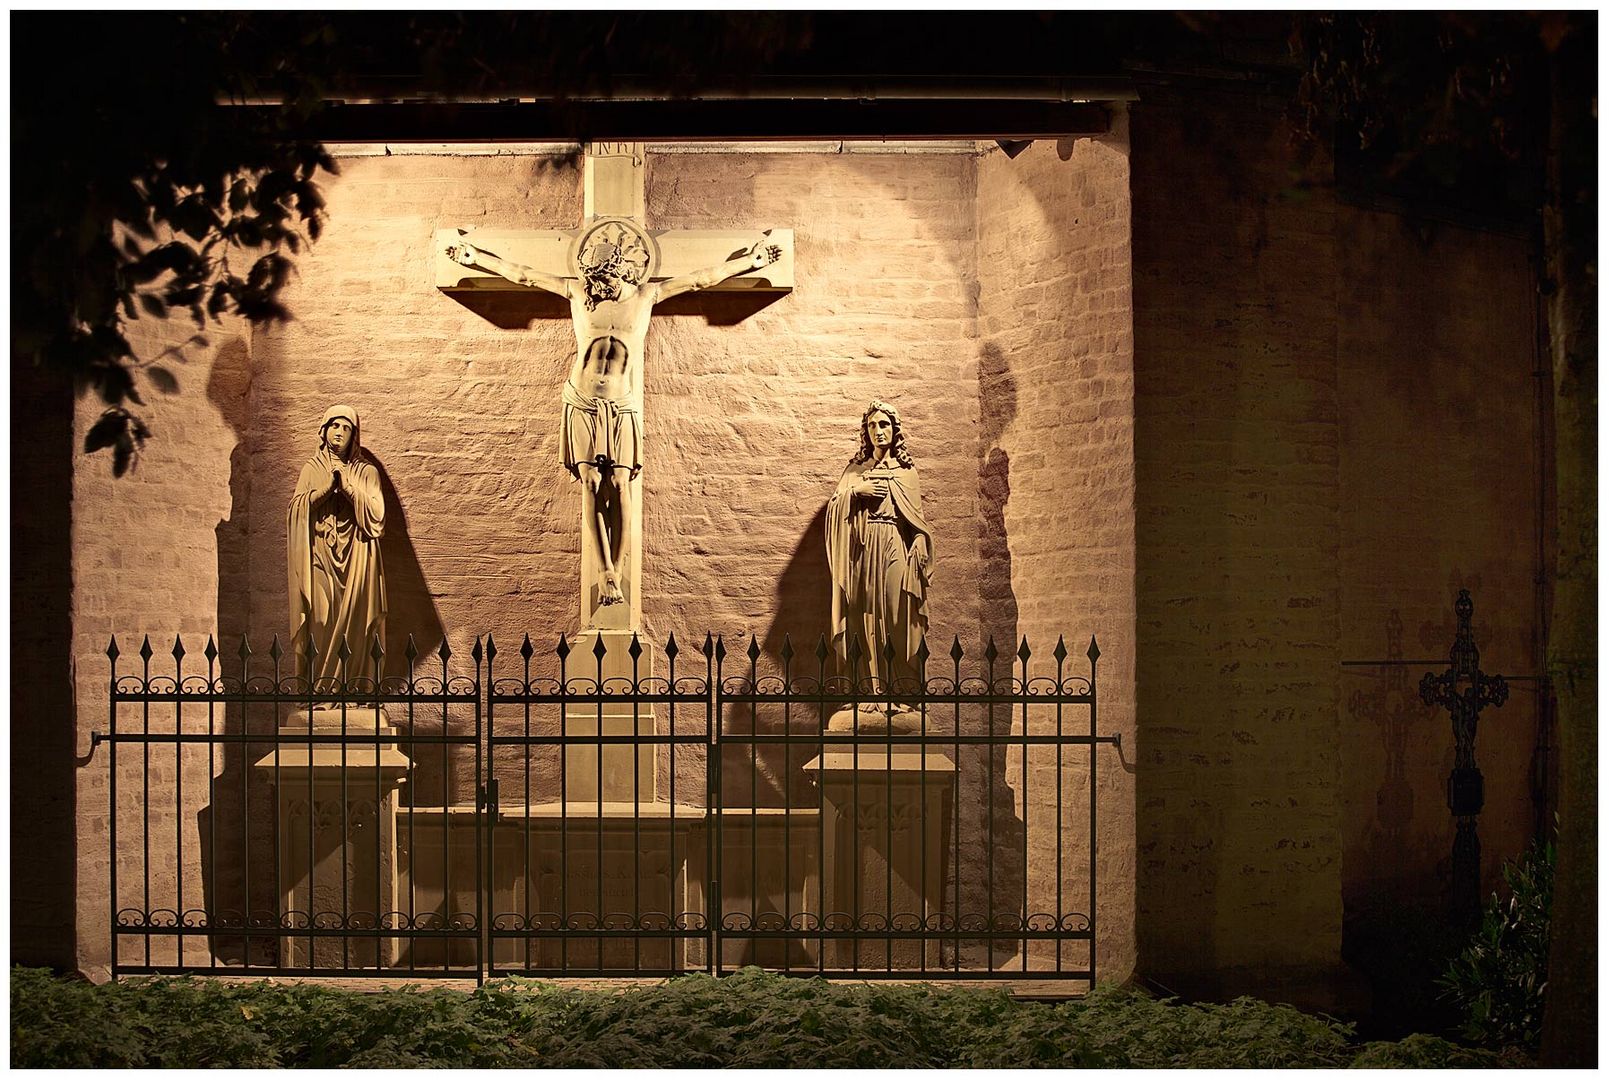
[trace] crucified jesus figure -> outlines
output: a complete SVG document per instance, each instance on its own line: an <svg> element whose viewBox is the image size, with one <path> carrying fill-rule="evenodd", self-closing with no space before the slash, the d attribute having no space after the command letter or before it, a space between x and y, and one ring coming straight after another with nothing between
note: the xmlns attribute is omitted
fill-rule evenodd
<svg viewBox="0 0 1609 1080"><path fill-rule="evenodd" d="M628 220L613 219L598 224L582 235L574 257L576 277L561 277L501 258L461 240L448 246L447 254L461 264L495 273L515 283L553 293L569 300L578 350L564 387L560 440L564 466L588 487L595 510L592 522L605 570L600 602L607 605L623 602L622 581L632 525L631 484L643 467L641 354L655 304L684 293L711 287L735 275L776 262L782 250L763 233L753 246L718 265L659 282L650 279L654 251L650 238Z"/></svg>

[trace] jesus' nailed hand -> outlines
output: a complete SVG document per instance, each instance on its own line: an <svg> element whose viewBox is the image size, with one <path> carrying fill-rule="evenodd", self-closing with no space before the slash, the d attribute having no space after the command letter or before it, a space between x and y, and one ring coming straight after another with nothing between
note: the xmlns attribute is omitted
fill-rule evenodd
<svg viewBox="0 0 1609 1080"><path fill-rule="evenodd" d="M462 239L448 245L445 252L458 263L491 272L517 284L553 293L569 299L577 349L565 387L560 439L564 466L587 486L595 512L589 516L596 531L603 572L599 600L605 606L625 601L621 582L630 579L624 564L631 550L631 530L636 528L631 484L642 468L642 366L639 360L655 304L683 293L708 288L736 275L775 263L783 254L768 232L721 264L657 282L650 278L650 241L635 225L619 219L598 224L582 235L576 257L576 276L560 276L501 258Z"/></svg>

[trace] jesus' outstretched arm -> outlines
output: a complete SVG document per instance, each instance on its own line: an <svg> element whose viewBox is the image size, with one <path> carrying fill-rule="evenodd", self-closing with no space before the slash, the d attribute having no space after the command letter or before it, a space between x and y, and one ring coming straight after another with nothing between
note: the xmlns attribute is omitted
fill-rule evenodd
<svg viewBox="0 0 1609 1080"><path fill-rule="evenodd" d="M666 280L660 283L658 299L662 301L687 292L708 288L738 274L775 263L781 256L781 246L771 242L768 231L747 251L721 264Z"/></svg>
<svg viewBox="0 0 1609 1080"><path fill-rule="evenodd" d="M531 287L568 297L567 278L540 271L526 265L509 261L477 248L462 239L448 246L447 254L460 264L492 272L522 286Z"/></svg>

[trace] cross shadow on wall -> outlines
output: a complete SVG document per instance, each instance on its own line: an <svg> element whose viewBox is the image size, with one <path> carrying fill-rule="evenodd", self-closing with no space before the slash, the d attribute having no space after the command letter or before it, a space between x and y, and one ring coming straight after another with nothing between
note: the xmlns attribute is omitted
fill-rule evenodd
<svg viewBox="0 0 1609 1080"><path fill-rule="evenodd" d="M282 678L295 674L295 662L289 651L289 608L284 567L266 569L259 577L282 585L259 596L261 611L252 602L251 453L249 387L252 372L244 341L220 349L206 391L236 438L230 461L230 512L216 527L218 673L233 678L271 679L277 670L269 649L277 632L282 653L277 669ZM209 768L213 776L209 802L196 815L202 854L203 893L209 925L227 925L249 915L252 927L278 925L276 804L269 771L254 766L276 749L266 738L262 741L220 742L210 749ZM418 673L440 673L436 652L446 635L414 548L398 493L382 462L371 452L383 490L386 530L380 543L389 599L383 674L388 677L407 675L406 645L411 632L419 653ZM411 786L419 792L418 805L437 803L460 775L459 762L445 760L446 746L416 748ZM225 735L272 735L293 705L226 703L218 730ZM277 964L277 938L250 936L232 933L212 936L212 951L221 965ZM285 527L285 509L269 507L254 533L259 537ZM442 717L422 710L415 718L416 734L441 735ZM243 657L239 646L254 628L250 656ZM408 717L392 715L391 722L407 731ZM399 805L408 805L409 787L399 792ZM301 460L282 463L286 470L300 470Z"/></svg>

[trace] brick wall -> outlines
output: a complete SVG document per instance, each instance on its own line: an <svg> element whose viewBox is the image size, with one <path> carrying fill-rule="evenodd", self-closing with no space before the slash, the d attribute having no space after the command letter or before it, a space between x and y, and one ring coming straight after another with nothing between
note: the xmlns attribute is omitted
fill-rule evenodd
<svg viewBox="0 0 1609 1080"><path fill-rule="evenodd" d="M1289 186L1295 161L1279 102L1233 93L1172 94L1157 87L1131 112L1134 259L1137 656L1138 941L1140 970L1174 987L1212 991L1222 986L1300 982L1339 966L1342 798L1337 711L1339 494L1334 207L1323 197L1303 198Z"/></svg>
<svg viewBox="0 0 1609 1080"><path fill-rule="evenodd" d="M1103 138L1036 142L1014 159L992 151L980 163L978 188L978 321L982 418L978 478L983 628L1007 650L1025 636L1034 650L1030 675L1055 674L1053 648L1065 634L1068 676L1086 672L1089 638L1099 637L1100 731L1132 738L1134 721L1133 357L1127 131L1121 115L1113 133ZM1099 760L1099 971L1119 979L1134 967L1133 784L1117 752L1102 748ZM1054 890L1057 767L1050 751L1030 753L1027 784L1020 781L1022 752L1003 754L1001 787L1019 817L1028 802L1029 893L1045 897ZM1062 764L1062 826L1068 896L1082 896L1086 881L1079 855L1087 845L1088 766L1081 752ZM1054 730L1049 716L1030 719L1034 732Z"/></svg>
<svg viewBox="0 0 1609 1080"><path fill-rule="evenodd" d="M284 294L294 320L244 336L231 326L175 368L184 392L152 402L155 441L133 476L113 482L104 456L76 464L74 655L78 663L80 753L94 728L105 729L105 639L119 633L125 673L144 633L151 632L159 668L179 631L196 657L208 631L222 629L226 650L249 631L263 672L269 638L286 630L284 510L328 404L350 402L363 414L363 443L380 463L394 500L384 550L392 610L388 649L395 663L408 632L426 652L445 638L464 664L476 633L494 632L508 655L526 630L543 644L575 628L579 494L557 462L558 391L575 348L568 320L518 299L473 308L438 291L431 277L432 232L448 226L573 227L582 215L577 161L530 155L349 156L326 186L330 225ZM729 305L658 319L647 344L646 621L649 636L723 634L736 653L755 635L773 661L786 632L805 650L826 627L828 590L821 511L856 443L860 413L873 395L899 406L922 474L940 574L929 606L935 638L975 633L980 602L976 528L978 383L974 337L975 163L972 154L672 154L650 157L650 227L793 227L799 271L794 293L736 320ZM208 824L193 801L208 791L205 761L185 760L184 805L152 819L153 869L197 844ZM106 771L100 757L79 772L80 879L106 881ZM105 894L79 888L80 963L105 964ZM802 759L761 763L761 800L801 776ZM145 354L184 340L188 325L141 327ZM215 763L219 789L242 790L248 762ZM468 760L446 766L450 797L469 798ZM143 836L126 787L119 798L124 836ZM136 856L118 869L124 884L142 880ZM260 782L250 794L253 817L269 812ZM133 783L139 763L123 753L119 782ZM241 890L238 857L231 855L224 884ZM171 785L173 766L157 756L157 786ZM78 418L79 438L96 413L85 404ZM252 902L271 906L259 875ZM421 783L437 791L439 761Z"/></svg>
<svg viewBox="0 0 1609 1080"><path fill-rule="evenodd" d="M1343 506L1341 640L1345 659L1384 658L1396 633L1402 658L1445 660L1456 628L1452 605L1461 587L1472 590L1475 637L1485 672L1530 675L1542 668L1535 650L1538 486L1534 351L1534 280L1527 238L1347 207L1338 216L1338 364L1342 403L1340 483ZM1389 669L1349 668L1342 680L1343 763L1347 806L1343 853L1343 892L1349 914L1369 915L1408 902L1439 909L1449 877L1453 824L1444 793L1454 748L1447 712L1420 704L1417 683L1425 668ZM1499 885L1501 861L1521 851L1533 829L1529 768L1537 721L1534 683L1515 682L1506 706L1484 712L1475 745L1485 779L1486 805L1480 820L1484 895Z"/></svg>
<svg viewBox="0 0 1609 1080"><path fill-rule="evenodd" d="M110 746L91 749L91 732L109 730L107 644L115 633L120 647L119 674L140 673L142 639L150 635L152 676L172 676L175 635L184 641L186 674L205 673L203 648L219 624L220 602L241 584L227 566L230 530L237 515L230 500L249 422L246 406L250 378L249 345L243 325L231 322L208 330L206 343L190 341L196 327L186 319L136 322L129 337L139 355L171 370L181 392L167 397L142 384L147 422L154 434L132 472L120 479L112 476L110 454L77 457L73 475L72 642L77 711L74 753L77 758L77 956L82 970L103 971L108 957ZM209 808L208 776L218 775L217 793L226 800L240 791L243 765L234 755L209 763L204 749L188 746L180 757L171 746L152 749L149 760L152 794L148 813L141 809L145 758L139 750L124 747L117 755L119 849L116 898L118 906L202 909L206 889L230 875L213 876L213 861L201 855ZM148 714L126 706L118 716L119 730L175 731L173 709L152 705ZM74 426L76 446L105 407L92 395L78 399ZM199 709L185 713L185 731L205 731L207 718ZM151 903L146 906L144 852L150 843ZM173 956L172 948L159 944L152 955L158 963ZM187 946L188 960L203 955L192 940Z"/></svg>
<svg viewBox="0 0 1609 1080"><path fill-rule="evenodd" d="M1476 635L1486 671L1535 672L1537 425L1532 377L1532 283L1523 239L1341 205L1291 139L1281 101L1249 91L1150 87L1133 113L1137 629L1139 969L1178 991L1228 994L1253 988L1316 1004L1344 1002L1358 987L1340 967L1343 920L1417 903L1439 907L1448 878L1452 828L1443 793L1453 754L1447 718L1418 704L1419 669L1342 668L1342 660L1444 658L1455 628L1451 606L1459 586L1476 593ZM1484 718L1477 750L1488 788L1482 824L1484 888L1494 886L1500 861L1519 852L1533 825L1528 782L1537 717L1530 687L1518 683L1508 706Z"/></svg>

